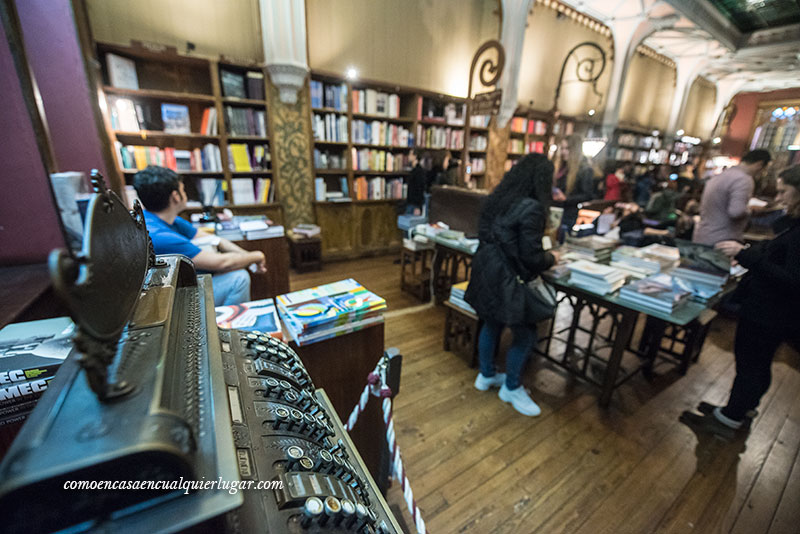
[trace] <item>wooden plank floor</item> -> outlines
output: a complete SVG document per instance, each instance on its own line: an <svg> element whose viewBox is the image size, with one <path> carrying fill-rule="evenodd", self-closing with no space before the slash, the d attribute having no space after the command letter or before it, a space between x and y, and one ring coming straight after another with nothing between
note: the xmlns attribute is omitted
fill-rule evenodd
<svg viewBox="0 0 800 534"><path fill-rule="evenodd" d="M399 290L399 267L390 256L326 264L321 272L291 275L292 290L351 277L387 299L386 346L399 348L404 359L400 394L396 397L394 415L398 441L414 493L430 532L435 533L741 533L800 533L800 369L800 356L784 345L773 366L773 384L759 407L760 412L747 439L728 443L695 433L678 421L679 414L703 401L724 403L734 374L732 343L735 323L717 318L699 360L684 377L666 370L649 383L639 374L615 392L609 410L598 408L595 389L569 377L551 365L533 360L524 379L543 411L536 419L521 416L490 392L479 392L471 386L476 374L459 357L441 348L445 313L443 307L414 308L423 303ZM398 483L389 492L389 504L406 509ZM414 525L404 511L405 524Z"/></svg>

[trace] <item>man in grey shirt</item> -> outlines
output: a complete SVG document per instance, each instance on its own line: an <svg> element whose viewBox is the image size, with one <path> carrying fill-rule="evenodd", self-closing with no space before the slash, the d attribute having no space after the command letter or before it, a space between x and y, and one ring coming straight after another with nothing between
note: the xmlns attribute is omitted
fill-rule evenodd
<svg viewBox="0 0 800 534"><path fill-rule="evenodd" d="M768 151L759 149L748 152L742 159L739 165L733 167L712 178L706 183L701 200L700 219L694 230L693 241L699 243L711 246L725 240L743 241L743 234L748 222L748 203L754 192L754 178L766 168L772 158Z"/></svg>

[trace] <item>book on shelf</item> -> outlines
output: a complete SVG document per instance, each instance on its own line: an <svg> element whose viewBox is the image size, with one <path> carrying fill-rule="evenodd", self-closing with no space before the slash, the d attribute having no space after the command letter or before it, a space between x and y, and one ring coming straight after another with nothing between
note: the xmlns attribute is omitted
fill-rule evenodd
<svg viewBox="0 0 800 534"><path fill-rule="evenodd" d="M525 133L527 128L528 122L527 118L521 117L513 117L510 121L510 126L511 132L516 133Z"/></svg>
<svg viewBox="0 0 800 534"><path fill-rule="evenodd" d="M354 113L377 115L384 116L390 118L399 118L400 108L400 95L385 93L372 89L357 89L353 91L352 101Z"/></svg>
<svg viewBox="0 0 800 534"><path fill-rule="evenodd" d="M343 193L343 197L348 198L350 197L349 191L348 182L346 177L341 177L339 178L340 184L340 189Z"/></svg>
<svg viewBox="0 0 800 534"><path fill-rule="evenodd" d="M265 94L264 75L262 72L252 71L248 71L246 74L247 85L246 83L247 94L247 98L255 100L264 100L266 95Z"/></svg>
<svg viewBox="0 0 800 534"><path fill-rule="evenodd" d="M161 103L161 114L165 133L176 134L187 134L191 133L189 114L189 110L187 106L178 104Z"/></svg>
<svg viewBox="0 0 800 534"><path fill-rule="evenodd" d="M318 202L324 202L326 199L327 188L326 184L325 179L321 177L317 177L314 181L315 187L315 200Z"/></svg>
<svg viewBox="0 0 800 534"><path fill-rule="evenodd" d="M225 203L224 186L223 180L203 178L198 180L200 199L201 205L220 206Z"/></svg>
<svg viewBox="0 0 800 534"><path fill-rule="evenodd" d="M141 128L142 122L136 106L132 99L114 96L108 96L108 106L110 113L111 126L113 130L129 132L139 132Z"/></svg>
<svg viewBox="0 0 800 534"><path fill-rule="evenodd" d="M459 150L463 148L464 140L464 131L460 129L455 129L445 126L426 126L418 123L416 139L417 146L425 148Z"/></svg>
<svg viewBox="0 0 800 534"><path fill-rule="evenodd" d="M318 148L314 148L314 167L317 169L331 169L346 172L346 163L345 152L341 150L336 151L322 150Z"/></svg>
<svg viewBox="0 0 800 534"><path fill-rule="evenodd" d="M237 305L215 307L217 327L249 331L255 331L282 340L283 336L281 325L274 302L272 298L248 302Z"/></svg>
<svg viewBox="0 0 800 534"><path fill-rule="evenodd" d="M229 161L230 170L236 172L268 171L271 167L271 157L268 146L264 145L249 145L242 143L232 143L228 145Z"/></svg>
<svg viewBox="0 0 800 534"><path fill-rule="evenodd" d="M355 143L404 147L413 145L413 137L410 131L405 127L398 125L376 120L371 121L353 120L352 127L353 142Z"/></svg>
<svg viewBox="0 0 800 534"><path fill-rule="evenodd" d="M139 90L139 85L135 61L112 53L106 53L106 63L110 85L114 87L124 89Z"/></svg>
<svg viewBox="0 0 800 534"><path fill-rule="evenodd" d="M398 172L407 168L410 164L410 159L407 153L394 153L386 151L374 149L356 149L354 146L351 150L351 157L352 165L354 170L370 170L382 172Z"/></svg>
<svg viewBox="0 0 800 534"><path fill-rule="evenodd" d="M362 176L354 179L354 187L356 200L373 200L396 199L402 199L407 197L407 187L401 178L397 178L387 179L383 177L375 177L368 179Z"/></svg>
<svg viewBox="0 0 800 534"><path fill-rule="evenodd" d="M253 180L250 178L231 178L231 186L232 200L234 205L251 204L256 204L256 199Z"/></svg>
<svg viewBox="0 0 800 534"><path fill-rule="evenodd" d="M215 107L207 107L203 113L201 121L200 133L204 135L217 135L218 133L217 112Z"/></svg>
<svg viewBox="0 0 800 534"><path fill-rule="evenodd" d="M222 92L224 97L246 98L245 83L244 76L240 73L224 69L220 69L220 75Z"/></svg>
<svg viewBox="0 0 800 534"><path fill-rule="evenodd" d="M347 116L339 115L332 113L319 114L314 112L312 119L312 128L315 141L339 142L344 143L348 142L348 131Z"/></svg>
<svg viewBox="0 0 800 534"><path fill-rule="evenodd" d="M202 149L196 148L190 151L167 147L163 149L152 146L123 146L119 141L115 141L115 147L123 170L141 170L150 165L154 165L166 167L176 171L215 172L221 172L222 168L218 146L210 143L206 144Z"/></svg>
<svg viewBox="0 0 800 534"><path fill-rule="evenodd" d="M228 134L235 136L254 136L267 137L266 120L266 115L264 111L251 108L246 108L230 106L225 106L225 112Z"/></svg>

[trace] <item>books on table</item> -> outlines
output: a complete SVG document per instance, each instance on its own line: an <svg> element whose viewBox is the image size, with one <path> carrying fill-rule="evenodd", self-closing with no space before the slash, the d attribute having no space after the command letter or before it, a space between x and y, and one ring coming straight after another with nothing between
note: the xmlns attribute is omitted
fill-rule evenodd
<svg viewBox="0 0 800 534"><path fill-rule="evenodd" d="M591 262L584 260L579 260L571 263L567 266L570 271L569 283L580 288L602 295L612 293L624 285L626 279L626 275L618 269L610 266Z"/></svg>
<svg viewBox="0 0 800 534"><path fill-rule="evenodd" d="M215 308L216 322L219 327L259 332L277 339L284 339L276 307L272 298L243 303L239 305L221 306Z"/></svg>
<svg viewBox="0 0 800 534"><path fill-rule="evenodd" d="M662 273L644 279L635 281L625 286L620 289L619 296L620 301L637 305L648 310L670 314L685 304L692 294L681 283L668 274Z"/></svg>
<svg viewBox="0 0 800 534"><path fill-rule="evenodd" d="M233 219L220 222L216 224L215 232L217 236L232 241L263 239L267 238L280 237L285 234L285 228L281 225L274 225L264 216L235 216Z"/></svg>
<svg viewBox="0 0 800 534"><path fill-rule="evenodd" d="M675 276L690 282L713 287L722 288L728 281L731 270L731 260L726 255L710 246L683 240L675 240L680 252L679 266L672 271Z"/></svg>
<svg viewBox="0 0 800 534"><path fill-rule="evenodd" d="M451 304L470 313L477 315L477 313L473 307L464 300L464 295L470 281L464 281L459 283L452 285L449 300Z"/></svg>
<svg viewBox="0 0 800 534"><path fill-rule="evenodd" d="M567 236L565 243L565 249L570 256L574 259L592 261L602 263L607 263L610 259L615 246L618 242L615 240L595 235L592 236L578 237Z"/></svg>
<svg viewBox="0 0 800 534"><path fill-rule="evenodd" d="M68 317L57 318L11 324L0 330L0 427L9 424L24 421L30 413L73 348L71 336L74 328L72 321Z"/></svg>
<svg viewBox="0 0 800 534"><path fill-rule="evenodd" d="M661 268L661 263L652 257L648 257L642 248L627 246L621 246L612 252L610 265L627 272L637 278L643 278L660 272Z"/></svg>
<svg viewBox="0 0 800 534"><path fill-rule="evenodd" d="M667 271L677 266L680 259L680 252L678 248L655 243L641 248L642 254L646 257L658 262L661 266L661 271Z"/></svg>
<svg viewBox="0 0 800 534"><path fill-rule="evenodd" d="M291 338L300 346L345 334L383 321L382 310L386 309L386 300L366 289L353 278L279 296L276 300L280 316Z"/></svg>

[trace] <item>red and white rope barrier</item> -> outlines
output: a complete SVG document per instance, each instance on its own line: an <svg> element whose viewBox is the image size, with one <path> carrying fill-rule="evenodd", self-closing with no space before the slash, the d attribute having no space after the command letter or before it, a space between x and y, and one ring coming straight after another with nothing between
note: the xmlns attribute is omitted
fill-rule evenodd
<svg viewBox="0 0 800 534"><path fill-rule="evenodd" d="M400 482L403 495L409 511L413 518L418 534L426 534L426 527L420 511L413 496L413 492L406 474L395 434L392 410L391 390L386 384L386 378L385 373L387 360L385 356L368 376L367 384L362 392L358 402L351 413L345 426L348 433L355 425L359 416L364 410L372 394L382 398L382 405L383 417L386 429L387 442L392 462L392 477Z"/></svg>

